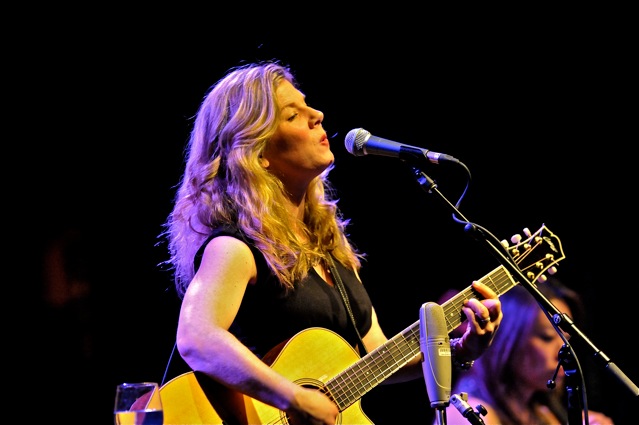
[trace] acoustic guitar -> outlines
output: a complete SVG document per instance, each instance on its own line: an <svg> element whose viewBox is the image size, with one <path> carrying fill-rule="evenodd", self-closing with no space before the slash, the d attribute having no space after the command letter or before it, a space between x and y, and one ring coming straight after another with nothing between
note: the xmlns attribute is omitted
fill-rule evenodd
<svg viewBox="0 0 639 425"><path fill-rule="evenodd" d="M335 402L340 412L337 424L373 424L362 410L360 400L363 396L406 364L420 352L420 324L418 320L379 347L362 357L338 334L323 328L310 328L302 331L271 350L263 360L273 369L294 382L323 392ZM289 424L285 412L235 391L229 389L198 372L187 372L172 379L160 388L165 423L173 425L218 424L222 425L249 424ZM530 236L512 247L504 247L530 282L543 280L545 272L554 273L556 263L565 258L559 239L543 225L536 233L524 232ZM441 305L444 312L448 331L452 331L466 319L462 309L465 301L472 298L482 299L481 295L470 286ZM499 266L479 280L500 296L518 284L505 267Z"/></svg>

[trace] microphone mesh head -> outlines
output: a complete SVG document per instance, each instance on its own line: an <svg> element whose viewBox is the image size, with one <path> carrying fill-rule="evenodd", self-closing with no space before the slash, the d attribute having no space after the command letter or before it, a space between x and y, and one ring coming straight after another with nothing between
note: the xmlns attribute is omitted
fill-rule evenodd
<svg viewBox="0 0 639 425"><path fill-rule="evenodd" d="M345 138L345 145L348 152L356 156L361 156L365 155L363 148L365 143L370 136L370 132L367 131L362 128L356 128L349 131Z"/></svg>

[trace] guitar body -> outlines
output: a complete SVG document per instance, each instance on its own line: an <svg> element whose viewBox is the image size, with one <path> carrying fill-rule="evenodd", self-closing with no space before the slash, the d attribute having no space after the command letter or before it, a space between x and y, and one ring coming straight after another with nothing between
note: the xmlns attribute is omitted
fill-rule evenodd
<svg viewBox="0 0 639 425"><path fill-rule="evenodd" d="M160 388L160 393L164 411L164 422L168 424L194 425L199 424L243 424L289 424L288 420L282 411L220 385L213 380L197 372L187 372L169 381ZM273 350L264 358L274 358L271 368L299 385L315 388L323 387L327 381L360 359L357 353L343 338L331 331L321 328L310 328L300 332L286 342L284 346ZM337 424L372 424L371 420L365 415L359 400L341 412Z"/></svg>

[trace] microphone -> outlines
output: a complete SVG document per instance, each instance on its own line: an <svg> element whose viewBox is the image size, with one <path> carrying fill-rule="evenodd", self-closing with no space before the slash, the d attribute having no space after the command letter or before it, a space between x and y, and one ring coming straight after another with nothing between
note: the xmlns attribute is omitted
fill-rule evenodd
<svg viewBox="0 0 639 425"><path fill-rule="evenodd" d="M459 163L459 160L449 155L428 150L423 148L402 144L375 136L371 135L371 133L361 128L350 130L345 138L345 145L348 152L356 156L373 155L396 157L404 160L413 159L427 159L431 162L437 164L441 161L446 161Z"/></svg>
<svg viewBox="0 0 639 425"><path fill-rule="evenodd" d="M426 383L427 391L431 406L442 409L448 406L450 401L452 378L451 350L443 308L438 304L431 301L422 305L420 312L420 346L423 356L422 367Z"/></svg>

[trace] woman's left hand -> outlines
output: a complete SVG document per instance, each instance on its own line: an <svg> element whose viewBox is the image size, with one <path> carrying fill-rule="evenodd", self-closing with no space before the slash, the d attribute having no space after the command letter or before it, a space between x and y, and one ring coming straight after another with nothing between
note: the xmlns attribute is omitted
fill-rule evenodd
<svg viewBox="0 0 639 425"><path fill-rule="evenodd" d="M496 293L484 284L478 281L474 281L472 287L485 298L481 301L477 299L471 299L466 301L462 309L467 318L467 326L461 341L461 351L463 351L462 357L469 360L478 358L491 344L495 334L498 329L503 317L501 307L501 303Z"/></svg>

